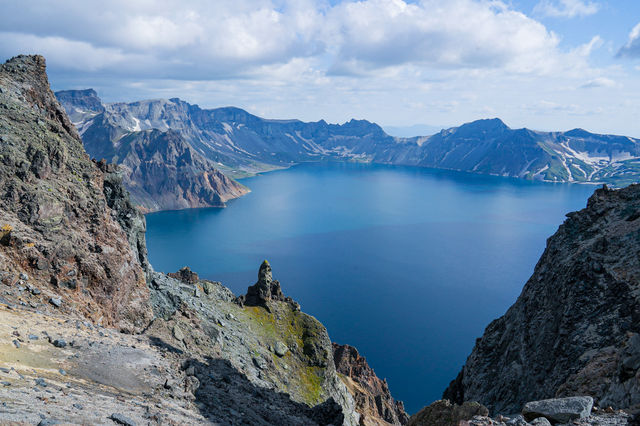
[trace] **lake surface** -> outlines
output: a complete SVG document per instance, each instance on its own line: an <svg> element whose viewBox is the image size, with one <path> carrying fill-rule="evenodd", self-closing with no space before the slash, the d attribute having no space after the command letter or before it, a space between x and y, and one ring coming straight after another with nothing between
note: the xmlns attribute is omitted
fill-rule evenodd
<svg viewBox="0 0 640 426"><path fill-rule="evenodd" d="M151 262L156 270L171 272L188 265L206 279L221 281L239 295L256 281L258 268L263 259L269 260L285 294L300 302L303 311L315 316L326 326L333 341L355 345L382 379L386 377L393 396L404 401L409 414L440 397L449 382L454 379L484 328L515 301L545 247L545 241L563 221L565 213L583 208L594 186L536 183L527 181L418 168L317 162L242 180L253 192L229 203L227 209L198 209L147 214L147 240Z"/></svg>

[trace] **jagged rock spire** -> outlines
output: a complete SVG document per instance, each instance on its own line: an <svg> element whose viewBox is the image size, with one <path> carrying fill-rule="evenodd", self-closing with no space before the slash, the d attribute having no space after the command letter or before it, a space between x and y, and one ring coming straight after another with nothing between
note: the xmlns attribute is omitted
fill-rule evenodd
<svg viewBox="0 0 640 426"><path fill-rule="evenodd" d="M289 297L285 297L282 291L278 280L273 280L271 266L267 260L264 260L259 268L258 277L258 281L252 286L248 287L247 294L236 299L241 305L254 306L262 306L269 310L269 302L273 301L288 302L297 310L299 310L299 305Z"/></svg>

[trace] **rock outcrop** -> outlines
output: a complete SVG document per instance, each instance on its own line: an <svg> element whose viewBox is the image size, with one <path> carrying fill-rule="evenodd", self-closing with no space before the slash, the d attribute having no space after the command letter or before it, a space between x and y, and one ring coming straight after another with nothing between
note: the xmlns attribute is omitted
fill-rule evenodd
<svg viewBox="0 0 640 426"><path fill-rule="evenodd" d="M149 323L152 317L145 277L147 263L144 239L144 219L132 207L124 190L113 172L92 162L84 151L81 140L49 87L44 58L40 56L18 56L0 66L0 226L2 233L0 252L0 280L12 288L2 297L27 304L35 309L53 310L85 316L103 324L132 331L141 329Z"/></svg>
<svg viewBox="0 0 640 426"><path fill-rule="evenodd" d="M387 382L378 378L373 370L368 364L365 358L358 353L357 349L351 346L333 343L333 358L337 370L355 400L356 410L360 415L360 426L403 425L407 423L409 419L402 402L394 400L389 390Z"/></svg>
<svg viewBox="0 0 640 426"><path fill-rule="evenodd" d="M230 290L215 282L200 280L193 284L171 278L159 273L153 273L151 283L154 310L158 318L147 332L158 341L171 346L165 352L187 371L192 371L199 384L195 393L196 399L204 404L210 419L215 422L236 424L243 417L250 424L339 424L358 425L353 399L337 374L332 356L330 340L326 328L314 318L301 312L298 306L285 298L267 298L262 301L267 305L241 305ZM260 266L259 283L270 282L271 270L267 262ZM240 413L245 415L231 420ZM182 278L188 274L178 273Z"/></svg>
<svg viewBox="0 0 640 426"><path fill-rule="evenodd" d="M187 266L185 266L178 271L174 273L168 273L167 276L171 278L174 278L184 283L194 285L199 282L199 278L198 274L194 272Z"/></svg>
<svg viewBox="0 0 640 426"><path fill-rule="evenodd" d="M284 296L280 284L278 280L273 280L271 267L268 261L264 260L259 269L258 276L258 281L253 285L248 288L246 295L240 296L237 300L240 305L255 306L261 306L270 311L270 302L286 302L291 305L294 310L300 310L299 305L289 297Z"/></svg>
<svg viewBox="0 0 640 426"><path fill-rule="evenodd" d="M640 403L640 185L632 185L621 190L597 189L584 209L567 215L568 219L548 241L546 249L518 299L505 315L491 323L477 342L461 372L445 392L443 396L458 403L475 400L484 404L494 413L518 412L526 401L566 396L591 395L597 405L634 410Z"/></svg>

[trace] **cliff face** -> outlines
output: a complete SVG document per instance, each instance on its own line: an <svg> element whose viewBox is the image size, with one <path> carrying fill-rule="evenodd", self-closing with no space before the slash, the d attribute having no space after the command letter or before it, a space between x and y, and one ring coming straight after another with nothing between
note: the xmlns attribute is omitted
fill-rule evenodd
<svg viewBox="0 0 640 426"><path fill-rule="evenodd" d="M333 358L338 372L355 400L356 411L360 414L360 425L367 426L401 425L407 424L409 419L402 402L394 400L390 393L386 380L379 379L364 357L360 355L355 347L333 343Z"/></svg>
<svg viewBox="0 0 640 426"><path fill-rule="evenodd" d="M56 94L82 135L85 148L92 157L121 165L124 186L129 190L132 201L146 211L169 210L202 207L224 207L227 200L239 197L249 192L247 188L226 176L218 170L215 163L199 154L184 138L182 134L166 127L141 129L139 121L132 127L122 122L114 112L102 104L95 91L90 89L81 91L63 91ZM136 118L127 115L128 121Z"/></svg>
<svg viewBox="0 0 640 426"><path fill-rule="evenodd" d="M445 392L443 396L456 402L478 401L486 405L491 411L503 413L519 412L524 402L557 396L592 395L597 405L632 409L640 404L640 253L640 184L618 190L598 189L589 200L586 209L566 215L568 219L548 241L546 249L518 299L505 315L491 323L477 342L462 371Z"/></svg>
<svg viewBox="0 0 640 426"><path fill-rule="evenodd" d="M85 153L80 138L50 89L45 69L45 59L39 56L18 56L0 66L0 263L3 283L16 286L5 296L10 300L26 300L33 308L82 314L104 324L132 331L147 325L153 316L148 302L149 294L145 279L146 253L144 246L144 222L128 201L125 193L113 172L92 162Z"/></svg>
<svg viewBox="0 0 640 426"><path fill-rule="evenodd" d="M123 181L133 200L147 211L204 207L224 207L227 200L239 197L249 192L247 188L226 176L214 167L213 163L195 152L178 133L172 131L162 132L157 129L131 133L120 140L116 154L112 159L117 160L123 171Z"/></svg>

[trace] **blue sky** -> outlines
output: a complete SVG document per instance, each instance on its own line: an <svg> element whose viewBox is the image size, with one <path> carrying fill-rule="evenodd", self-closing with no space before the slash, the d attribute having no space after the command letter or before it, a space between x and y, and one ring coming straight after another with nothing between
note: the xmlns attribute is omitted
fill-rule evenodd
<svg viewBox="0 0 640 426"><path fill-rule="evenodd" d="M389 126L431 125L450 126L480 118L499 117L511 126L547 130L567 130L578 126L592 131L640 136L640 2L628 0L371 0L349 1L325 0L137 0L110 0L99 4L77 0L56 1L40 0L22 1L0 0L0 57L6 59L20 53L42 53L47 59L50 78L54 90L94 87L105 101L127 101L145 98L178 97L205 107L233 105L265 117L341 122L362 117Z"/></svg>

